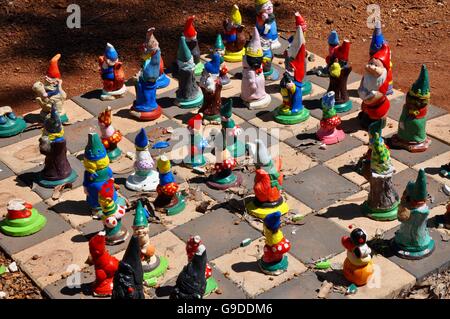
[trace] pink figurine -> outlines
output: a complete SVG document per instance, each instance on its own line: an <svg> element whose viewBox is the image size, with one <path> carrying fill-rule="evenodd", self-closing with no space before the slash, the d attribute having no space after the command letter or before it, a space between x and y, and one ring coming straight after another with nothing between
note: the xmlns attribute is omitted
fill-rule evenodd
<svg viewBox="0 0 450 319"><path fill-rule="evenodd" d="M337 143L345 139L345 134L341 128L340 130L341 119L336 113L334 106L335 102L335 95L334 91L330 91L325 94L322 98L322 106L323 114L322 118L320 122L320 128L317 132L317 136L320 141L328 145Z"/></svg>

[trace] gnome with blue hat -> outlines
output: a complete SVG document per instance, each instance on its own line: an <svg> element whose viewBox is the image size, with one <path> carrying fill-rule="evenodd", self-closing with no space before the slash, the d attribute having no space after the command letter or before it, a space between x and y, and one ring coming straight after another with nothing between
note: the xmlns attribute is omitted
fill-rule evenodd
<svg viewBox="0 0 450 319"><path fill-rule="evenodd" d="M149 150L149 143L148 139L147 134L144 128L141 128L135 139L136 157L135 161L134 166L135 171L128 177L126 183L126 187L134 191L146 192L151 191L155 191L159 181L158 173L154 170L155 164Z"/></svg>
<svg viewBox="0 0 450 319"><path fill-rule="evenodd" d="M103 56L100 56L98 60L99 62L101 76L103 83L103 90L101 96L100 95L101 100L114 100L121 97L126 93L125 78L122 62L120 62L118 54L113 45L108 42Z"/></svg>
<svg viewBox="0 0 450 319"><path fill-rule="evenodd" d="M219 66L220 70L219 72L219 76L221 80L223 89L224 90L231 88L232 86L230 78L228 75L228 69L224 59L225 49L225 47L223 43L221 34L218 34L216 38L214 47L213 54L211 54L211 58L214 59L214 53L220 54L219 55L220 59L219 60ZM218 63L216 62L212 62L213 64Z"/></svg>
<svg viewBox="0 0 450 319"><path fill-rule="evenodd" d="M221 98L222 84L220 76L220 57L217 53L213 53L212 60L206 63L202 75L200 79L200 87L202 91L203 95L203 103L201 107L198 112L203 114L203 124L220 124L220 118Z"/></svg>
<svg viewBox="0 0 450 319"><path fill-rule="evenodd" d="M160 56L159 63L159 74L158 78L156 82L157 89L161 89L167 87L170 83L170 78L165 74L164 69L164 62L161 56L161 51L159 45L159 43L154 35L155 28L152 27L147 30L146 39L142 46L142 50L143 52L141 57L143 61L142 69L145 69L145 66L155 54L159 52Z"/></svg>

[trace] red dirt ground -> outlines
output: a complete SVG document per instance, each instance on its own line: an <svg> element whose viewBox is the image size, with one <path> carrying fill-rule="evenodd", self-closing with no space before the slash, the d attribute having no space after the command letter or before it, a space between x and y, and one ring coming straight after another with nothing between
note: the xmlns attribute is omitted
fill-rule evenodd
<svg viewBox="0 0 450 319"><path fill-rule="evenodd" d="M45 74L49 60L57 51L63 55L60 66L64 81L63 85L70 97L100 87L96 58L103 53L106 41L114 44L124 62L127 76L131 76L137 72L139 65L139 48L144 39L148 27L155 26L165 62L168 66L175 57L179 36L182 31L185 18L191 14L197 14L196 24L202 51L206 52L213 43L217 32L221 32L221 22L227 16L235 0L201 0L170 0L166 1L144 0L111 1L105 0L90 1L84 0L0 0L0 54L1 68L0 105L10 105L20 114L37 108L31 86ZM432 95L432 103L450 110L450 97L448 81L450 74L450 46L449 9L448 2L443 0L424 0L420 2L404 0L379 0L384 34L392 47L395 88L406 91L418 75L421 63L426 63L430 71ZM335 2L322 0L274 0L277 22L280 30L293 31L294 27L293 13L298 10L308 21L307 49L322 56L327 54L327 36L331 29L336 29L342 38L346 37L353 41L350 58L356 72L362 73L362 69L368 58L368 49L372 31L365 26L368 15L366 8L371 1L356 0ZM81 6L81 29L70 29L66 28L67 6L73 2ZM241 0L239 4L244 22L248 26L254 25L254 0Z"/></svg>

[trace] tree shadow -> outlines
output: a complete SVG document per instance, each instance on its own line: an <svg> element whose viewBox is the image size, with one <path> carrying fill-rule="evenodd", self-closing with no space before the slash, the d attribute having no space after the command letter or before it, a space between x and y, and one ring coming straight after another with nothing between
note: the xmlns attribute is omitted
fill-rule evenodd
<svg viewBox="0 0 450 319"><path fill-rule="evenodd" d="M331 283L336 286L342 286L346 287L350 285L352 283L345 278L342 270L332 269L334 270L326 271L317 271L316 274L318 279L322 282L326 280L326 281Z"/></svg>
<svg viewBox="0 0 450 319"><path fill-rule="evenodd" d="M91 216L91 209L85 200L66 200L62 202L60 202L49 208L52 210L58 213L68 213L83 216Z"/></svg>
<svg viewBox="0 0 450 319"><path fill-rule="evenodd" d="M359 121L357 117L353 117L353 118L342 120L341 125L341 129L347 134L349 134L357 132L362 129L360 125Z"/></svg>

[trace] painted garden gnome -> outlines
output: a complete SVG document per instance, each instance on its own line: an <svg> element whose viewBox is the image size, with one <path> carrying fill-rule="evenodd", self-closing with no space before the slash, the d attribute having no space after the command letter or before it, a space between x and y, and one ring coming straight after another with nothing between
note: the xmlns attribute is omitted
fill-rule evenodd
<svg viewBox="0 0 450 319"><path fill-rule="evenodd" d="M232 156L236 158L240 157L245 155L245 145L243 141L239 137L243 131L241 127L234 122L232 115L233 99L228 99L222 106L220 111L221 115L221 123L222 127L221 131L223 140L223 144L226 145L227 149Z"/></svg>
<svg viewBox="0 0 450 319"><path fill-rule="evenodd" d="M256 27L262 39L268 41L269 48L273 50L280 48L281 44L278 39L278 35L277 26L273 9L273 3L269 0L255 0L256 18Z"/></svg>
<svg viewBox="0 0 450 319"><path fill-rule="evenodd" d="M225 49L225 47L223 43L221 34L218 34L216 38L214 49L211 62L214 66L217 62L214 61L214 53L218 53L220 58L219 63L219 76L221 80L223 89L224 90L228 89L232 87L231 80L228 74L228 69L224 59ZM206 63L207 64L210 62Z"/></svg>
<svg viewBox="0 0 450 319"><path fill-rule="evenodd" d="M253 30L253 35L246 48L245 55L243 61L243 67L241 87L241 98L248 107L250 109L259 109L267 107L271 101L271 96L265 92L265 80L262 67L263 54L260 37L256 27Z"/></svg>
<svg viewBox="0 0 450 319"><path fill-rule="evenodd" d="M371 123L381 119L386 118L390 107L390 103L386 96L388 91L389 85L392 79L391 62L391 53L389 45L385 42L381 30L378 34L375 28L370 49L370 58L368 64L366 65L364 74L359 86L358 91L359 96L362 100L361 111L358 116L361 126L366 129Z"/></svg>
<svg viewBox="0 0 450 319"><path fill-rule="evenodd" d="M277 211L266 216L263 221L263 230L265 238L264 254L258 262L261 271L268 275L280 275L286 271L288 267L288 258L285 254L289 252L291 244L287 238L285 238L281 230L281 212Z"/></svg>
<svg viewBox="0 0 450 319"><path fill-rule="evenodd" d="M108 106L105 110L98 115L98 122L100 129L102 142L105 147L107 151L108 156L111 162L113 162L121 158L122 153L121 149L118 147L118 143L122 140L122 135L120 131L115 129L112 124L112 109Z"/></svg>
<svg viewBox="0 0 450 319"><path fill-rule="evenodd" d="M39 140L39 148L41 154L45 155L44 167L37 178L38 185L48 188L53 188L59 185L73 182L77 179L78 175L71 167L67 157L67 152L66 141L64 135L64 130L58 113L55 104L50 113L45 120L44 125L43 133Z"/></svg>
<svg viewBox="0 0 450 319"><path fill-rule="evenodd" d="M283 100L283 104L278 107L274 112L274 120L279 123L290 125L296 124L307 120L310 116L309 110L305 108L302 102L302 98L303 94L302 90L303 84L302 82L306 71L305 64L305 54L306 56L305 40L303 34L302 27L297 25L296 33L289 48L285 53L285 62L286 70L280 83L281 93Z"/></svg>
<svg viewBox="0 0 450 319"><path fill-rule="evenodd" d="M134 221L132 226L134 237L138 238L140 256L143 272L143 282L148 286L155 286L159 277L161 277L166 271L168 267L168 260L163 256L157 256L155 246L150 243L149 232L149 227L146 215L146 210L139 199L138 199Z"/></svg>
<svg viewBox="0 0 450 319"><path fill-rule="evenodd" d="M374 272L373 262L371 255L371 250L367 243L367 235L363 229L359 228L355 228L350 234L350 236L343 236L341 240L342 245L347 249L347 256L344 262L343 269L344 277L349 281L358 286L365 286Z"/></svg>
<svg viewBox="0 0 450 319"><path fill-rule="evenodd" d="M263 52L263 59L262 63L263 71L264 76L267 81L275 81L279 79L279 73L272 63L274 55L273 56L272 50L270 46L270 42L269 41L264 39L265 38L261 38L261 44Z"/></svg>
<svg viewBox="0 0 450 319"><path fill-rule="evenodd" d="M143 63L143 67L140 72L138 77L138 81L135 85L136 95L136 100L134 101L130 111L131 115L141 121L149 121L154 120L160 117L162 113L161 107L158 104L156 98L156 93L158 85L157 82L160 75L160 52L158 49L153 56Z"/></svg>
<svg viewBox="0 0 450 319"><path fill-rule="evenodd" d="M119 261L113 256L111 256L106 248L106 240L104 232L100 232L89 240L89 249L90 255L87 262L94 265L95 269L95 280L92 284L93 295L97 297L110 297L112 294L114 276L119 266Z"/></svg>
<svg viewBox="0 0 450 319"><path fill-rule="evenodd" d="M67 96L66 92L62 89L62 83L61 74L59 69L58 62L61 57L61 54L56 54L51 60L45 78L44 83L37 81L32 88L36 96L36 100L41 108L40 116L43 122L46 117L51 111L52 105L55 104L63 124L68 122L69 120L64 106Z"/></svg>
<svg viewBox="0 0 450 319"><path fill-rule="evenodd" d="M207 261L206 247L202 242L200 236L191 236L188 241L186 246L186 250L188 258L188 265L186 265L178 276L175 287L170 296L170 299L183 299L187 300L192 299L202 299L215 291L218 287L217 283L212 276L212 270Z"/></svg>
<svg viewBox="0 0 450 319"><path fill-rule="evenodd" d="M157 161L157 167L159 174L159 184L157 187L157 193L158 195L154 202L155 209L163 212L170 216L180 213L184 210L186 205L184 196L178 192L179 187L171 170L171 164L169 159L163 154Z"/></svg>
<svg viewBox="0 0 450 319"><path fill-rule="evenodd" d="M369 126L370 146L370 172L367 173L370 184L370 189L368 199L363 205L364 212L372 219L382 221L391 221L397 219L397 211L399 203L399 196L394 186L392 179L395 169L391 163L390 152L386 146L382 137L382 129L386 123L382 120L373 123Z"/></svg>
<svg viewBox="0 0 450 319"><path fill-rule="evenodd" d="M350 48L350 40L344 40L339 46L339 44L334 47L327 58L327 67L329 74L329 83L328 92L333 91L335 92L335 110L339 113L349 111L352 107L352 102L349 98L347 87L348 78L352 70L352 68L348 61ZM336 38L338 40L336 31L333 31L330 35L329 40L333 40L333 32L336 34Z"/></svg>
<svg viewBox="0 0 450 319"><path fill-rule="evenodd" d="M242 182L242 175L238 172L233 172L233 169L237 166L237 161L230 153L225 144L222 143L222 149L217 152L216 162L214 166L214 174L212 174L206 182L208 186L214 189L223 190L233 187L239 186Z"/></svg>
<svg viewBox="0 0 450 319"><path fill-rule="evenodd" d="M231 14L231 19L227 18L223 23L224 30L224 34L223 39L225 43L225 49L224 60L232 63L237 62L241 62L245 53L245 49L246 39L245 35L243 31L244 27L242 24L242 18L239 9L239 7L235 4L232 9Z"/></svg>
<svg viewBox="0 0 450 319"><path fill-rule="evenodd" d="M119 263L118 268L114 275L112 297L112 299L145 299L143 283L143 270L140 255L140 246L138 237L132 236L122 259Z"/></svg>
<svg viewBox="0 0 450 319"><path fill-rule="evenodd" d="M125 76L123 67L122 62L119 61L119 57L117 52L113 46L108 42L103 56L100 56L98 60L100 68L100 72L103 83L103 88L101 96L100 95L101 100L114 100L123 96L126 92L125 80Z"/></svg>
<svg viewBox="0 0 450 319"><path fill-rule="evenodd" d="M192 108L199 107L203 102L203 95L201 90L197 85L194 74L195 64L191 53L186 43L184 36L181 36L177 54L177 60L174 66L174 75L178 80L178 88L176 92L176 103L182 108Z"/></svg>
<svg viewBox="0 0 450 319"><path fill-rule="evenodd" d="M21 117L17 117L16 115L10 106L2 106L0 109L0 138L13 136L19 134L25 130L26 124L25 120Z"/></svg>
<svg viewBox="0 0 450 319"><path fill-rule="evenodd" d="M126 185L128 189L136 191L143 192L155 191L157 186L159 182L159 178L158 174L154 169L155 164L149 150L149 143L148 139L147 134L144 128L141 129L135 138L136 158L134 164L134 172L127 178Z"/></svg>
<svg viewBox="0 0 450 319"><path fill-rule="evenodd" d="M156 81L157 89L161 89L167 87L170 83L170 79L164 72L164 64L163 59L161 55L161 52L158 41L154 35L155 28L152 27L147 30L146 39L142 46L142 59L143 61L142 70L146 69L146 65L150 62L152 57L158 52L160 56L159 63L159 76Z"/></svg>
<svg viewBox="0 0 450 319"><path fill-rule="evenodd" d="M208 146L208 142L203 136L203 125L202 127L203 119L203 113L198 113L189 119L187 124L190 134L190 142L189 153L184 159L184 164L190 167L202 167L206 165L206 159L204 156L204 149Z"/></svg>
<svg viewBox="0 0 450 319"><path fill-rule="evenodd" d="M203 114L203 124L220 124L220 120L221 98L222 84L218 73L211 73L218 71L218 68L214 68L210 65L206 64L200 79L200 87L202 91L203 95L203 103L201 107L198 112ZM219 56L216 53L213 57L215 56L218 60Z"/></svg>
<svg viewBox="0 0 450 319"><path fill-rule="evenodd" d="M399 121L398 130L397 134L392 137L391 144L395 147L403 148L411 152L425 152L431 144L431 140L426 133L426 119L430 95L430 91L428 71L425 65L422 65L419 77L409 90L406 96L406 100Z"/></svg>
<svg viewBox="0 0 450 319"><path fill-rule="evenodd" d="M429 213L429 209L426 202L428 197L426 176L424 170L420 168L416 182L409 181L402 196L398 211L398 220L401 222L400 229L396 231L394 239L392 241L392 247L395 254L399 257L407 259L421 259L430 255L435 250L435 243L429 233L427 226L427 222Z"/></svg>
<svg viewBox="0 0 450 319"><path fill-rule="evenodd" d="M303 33L303 41L306 42L306 38L307 24L306 20L303 18L299 12L295 12L294 17L295 15L295 28L301 27L301 29ZM312 93L312 85L311 81L306 79L307 78L303 78L302 82L301 80L302 86L302 94L303 96L308 95ZM314 55L309 53L305 50L304 62L305 64L304 69L306 75L307 65L308 61L313 60ZM289 44L288 49L288 51L292 44L298 37L296 33L295 35L290 37L288 40Z"/></svg>
<svg viewBox="0 0 450 319"><path fill-rule="evenodd" d="M122 225L122 218L124 217L126 210L126 204L124 198L117 196L114 184L114 180L112 178L103 184L98 195L98 199L102 210L102 220L103 222L107 245L115 245L124 242L128 236L128 232Z"/></svg>
<svg viewBox="0 0 450 319"><path fill-rule="evenodd" d="M266 146L261 140L257 139L254 144L247 144L256 166L254 185L253 189L255 194L253 200L247 203L246 206L247 211L252 215L263 220L268 215L274 212L279 211L282 215L288 212L289 208L287 204L284 200L281 193L283 180L283 175L281 172L281 159L280 157L275 160L272 160Z"/></svg>
<svg viewBox="0 0 450 319"><path fill-rule="evenodd" d="M0 231L8 236L21 237L31 235L43 229L47 221L46 217L30 204L20 199L13 199L8 202L7 207L7 213L5 218L0 223Z"/></svg>
<svg viewBox="0 0 450 319"><path fill-rule="evenodd" d="M189 48L193 57L195 65L195 73L194 71L195 76L201 76L204 66L200 59L200 49L198 43L197 36L197 32L194 25L195 15L189 16L185 23L183 35L185 35L186 43Z"/></svg>
<svg viewBox="0 0 450 319"><path fill-rule="evenodd" d="M316 134L319 140L324 144L329 145L338 143L344 139L345 135L344 131L340 128L341 122L340 117L336 114L335 105L335 92L331 91L324 94L321 101L322 105L322 118L320 122L320 127Z"/></svg>

